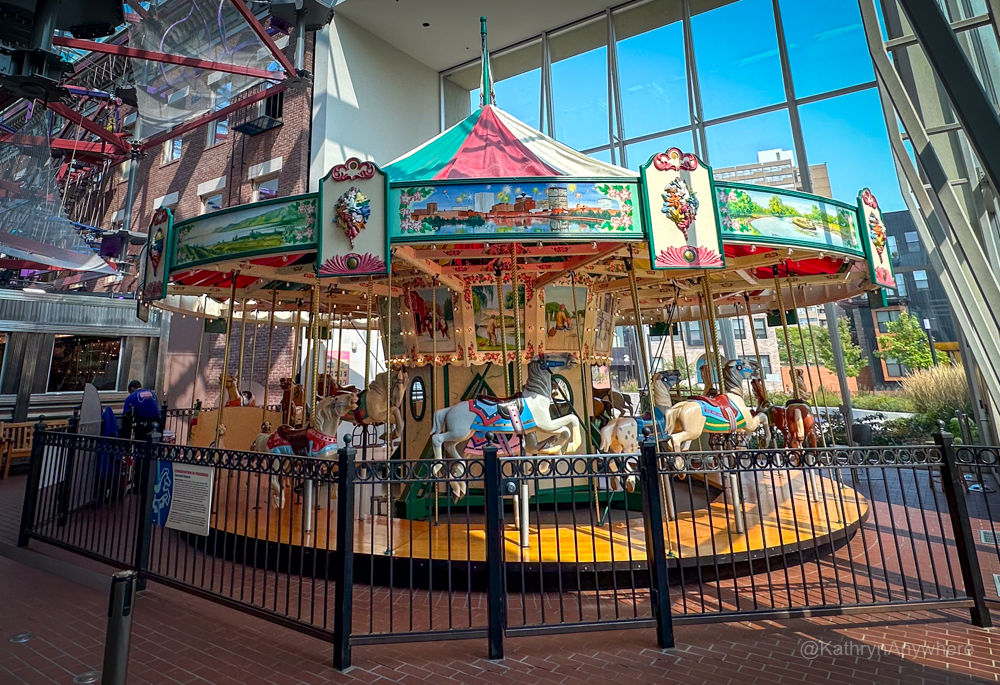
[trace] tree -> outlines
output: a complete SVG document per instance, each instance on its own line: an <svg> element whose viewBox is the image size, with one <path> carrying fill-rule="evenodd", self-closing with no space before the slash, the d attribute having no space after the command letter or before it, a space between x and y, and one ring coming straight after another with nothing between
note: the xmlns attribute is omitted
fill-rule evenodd
<svg viewBox="0 0 1000 685"><path fill-rule="evenodd" d="M933 359L928 339L919 319L912 316L907 312L902 312L899 318L887 325L887 335L881 338L882 349L875 352L875 355L882 359L892 359L912 370L926 369L933 366Z"/></svg>
<svg viewBox="0 0 1000 685"><path fill-rule="evenodd" d="M796 216L799 214L797 210L786 204L778 196L774 195L769 199L768 209L768 213L775 216Z"/></svg>
<svg viewBox="0 0 1000 685"><path fill-rule="evenodd" d="M733 190L734 199L730 199L728 202L729 211L732 216L747 217L765 213L763 208L754 201L749 194L741 190Z"/></svg>
<svg viewBox="0 0 1000 685"><path fill-rule="evenodd" d="M832 372L836 371L833 359L833 350L827 326L809 325L803 327L802 333L809 362L813 366L816 362L815 357L818 356L820 364ZM850 377L857 376L864 365L862 352L859 346L852 342L848 320L843 317L839 317L837 323L846 375ZM796 366L804 365L806 356L803 355L802 344L796 326L789 326L789 338ZM778 334L779 357L782 365L788 365L788 357L784 342L784 335ZM812 345L813 341L809 332L815 340L815 356Z"/></svg>

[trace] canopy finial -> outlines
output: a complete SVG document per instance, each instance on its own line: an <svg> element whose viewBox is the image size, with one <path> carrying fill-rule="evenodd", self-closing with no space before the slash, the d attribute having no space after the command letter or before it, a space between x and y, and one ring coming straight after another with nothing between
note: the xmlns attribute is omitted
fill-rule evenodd
<svg viewBox="0 0 1000 685"><path fill-rule="evenodd" d="M484 15L481 20L482 75L481 86L481 106L487 106L495 104L495 95L493 89L493 79L490 64L490 60L487 42L487 20Z"/></svg>

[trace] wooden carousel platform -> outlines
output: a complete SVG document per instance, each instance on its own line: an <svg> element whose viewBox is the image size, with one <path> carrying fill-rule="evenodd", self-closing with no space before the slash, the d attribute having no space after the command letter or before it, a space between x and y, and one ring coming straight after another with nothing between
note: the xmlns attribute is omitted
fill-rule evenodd
<svg viewBox="0 0 1000 685"><path fill-rule="evenodd" d="M737 511L720 496L699 506L682 497L691 488L682 481L674 481L676 517L663 523L670 567L716 567L799 553L822 552L824 546L846 542L868 516L869 504L859 493L828 478L815 476L807 488L802 471L775 477L774 488L754 487L761 501L754 502L753 492L742 505L743 524L737 521ZM567 503L540 505L532 503L529 521L529 547L522 548L510 501L505 499L505 558L509 574L537 573L628 572L646 569L646 540L641 512L618 507L594 506L594 500L581 498L574 507ZM358 485L354 526L355 573L377 584L395 583L416 570L465 576L485 570L486 552L485 519L482 508L453 504L441 492L438 521L398 519L381 513L370 515L371 485ZM280 510L269 505L268 478L247 473L219 473L209 549L239 558L282 559L293 566L297 558L308 568L327 568L327 559L317 564L316 557L334 557L336 550L336 502L326 489L316 488L317 507L309 531L300 496L286 496L286 506Z"/></svg>

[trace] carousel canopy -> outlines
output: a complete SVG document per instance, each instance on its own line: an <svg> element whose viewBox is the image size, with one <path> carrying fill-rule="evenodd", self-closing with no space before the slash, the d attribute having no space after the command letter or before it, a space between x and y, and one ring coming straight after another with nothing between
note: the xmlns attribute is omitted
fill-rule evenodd
<svg viewBox="0 0 1000 685"><path fill-rule="evenodd" d="M488 104L431 140L387 165L384 169L394 185L446 180L475 179L572 177L601 179L610 178L637 179L638 175L633 171L593 159L537 131L494 105Z"/></svg>

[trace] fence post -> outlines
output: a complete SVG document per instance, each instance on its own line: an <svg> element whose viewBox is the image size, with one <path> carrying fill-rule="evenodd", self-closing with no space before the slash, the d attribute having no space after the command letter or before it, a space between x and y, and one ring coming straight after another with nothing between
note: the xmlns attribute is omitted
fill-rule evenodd
<svg viewBox="0 0 1000 685"><path fill-rule="evenodd" d="M131 633L137 580L135 571L121 571L112 576L102 674L102 685L126 685L127 680Z"/></svg>
<svg viewBox="0 0 1000 685"><path fill-rule="evenodd" d="M163 437L158 425L154 423L143 448L138 451L137 467L138 499L137 524L133 560L133 566L138 575L137 589L141 591L145 589L146 583L144 576L149 564L153 514L152 509L152 496L157 475L157 449Z"/></svg>
<svg viewBox="0 0 1000 685"><path fill-rule="evenodd" d="M344 438L345 446L338 450L338 489L337 512L337 561L334 568L335 596L334 631L334 667L342 671L351 666L351 649L350 640L352 631L354 540L354 467L357 451L352 445L352 436L348 434ZM387 482L387 489L392 487Z"/></svg>
<svg viewBox="0 0 1000 685"><path fill-rule="evenodd" d="M674 640L670 604L664 528L664 513L662 508L661 491L657 454L657 444L651 436L651 430L648 425L644 430L645 438L641 446L640 472L642 481L642 500L647 553L647 562L650 579L652 610L656 621L657 641L660 648L674 648Z"/></svg>
<svg viewBox="0 0 1000 685"><path fill-rule="evenodd" d="M42 433L46 428L44 421L44 416L40 416L33 429L32 453L30 458L29 471L22 508L22 513L17 544L19 548L29 544L29 531L34 528L36 511L44 457L44 446L42 440Z"/></svg>
<svg viewBox="0 0 1000 685"><path fill-rule="evenodd" d="M505 621L504 583L505 577L505 555L503 539L503 529L501 475L497 448L491 433L486 433L487 444L483 447L484 469L484 490L486 522L487 563L488 573L487 585L488 595L487 613L488 617L488 650L490 659L502 659L504 655L503 644Z"/></svg>
<svg viewBox="0 0 1000 685"><path fill-rule="evenodd" d="M970 610L972 624L978 627L987 628L992 626L992 621L988 607L986 606L984 586L965 496L965 483L953 444L953 434L944 430L944 421L938 421L938 431L933 437L942 453L943 462L941 470L942 484L947 503L952 524L966 593L974 601Z"/></svg>
<svg viewBox="0 0 1000 685"><path fill-rule="evenodd" d="M76 456L76 445L71 438L67 449L66 458L64 462L63 475L60 485L58 503L59 510L58 526L65 526L71 498L72 495ZM68 421L67 434L72 435L78 434L79 424L79 408L76 408Z"/></svg>

